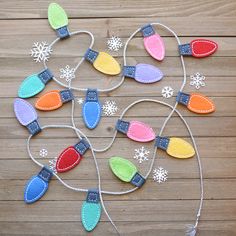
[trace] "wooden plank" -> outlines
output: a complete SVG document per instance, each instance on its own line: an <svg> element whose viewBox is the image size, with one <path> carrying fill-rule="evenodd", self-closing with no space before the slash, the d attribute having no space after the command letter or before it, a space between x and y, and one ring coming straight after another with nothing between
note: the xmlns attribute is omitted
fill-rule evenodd
<svg viewBox="0 0 236 236"><path fill-rule="evenodd" d="M114 17L128 17L128 18L140 16L147 17L159 17L178 16L193 16L197 17L212 16L235 16L236 3L232 0L225 0L209 1L207 2L202 0L197 3L193 0L187 1L186 2L174 0L174 1L167 2L163 0L159 1L149 0L147 5L145 1L137 0L135 2L135 6L133 1L127 1L125 2L121 0L114 1L104 0L99 1L91 0L88 1L82 0L79 3L75 0L69 1L61 0L57 2L61 4L66 11L69 17L91 18L107 17L105 18ZM2 19L29 18L46 18L48 5L51 2L46 0L40 1L35 1L23 0L20 5L17 1L4 1L1 5L1 9L0 14Z"/></svg>
<svg viewBox="0 0 236 236"><path fill-rule="evenodd" d="M164 201L146 201L144 200L140 201L106 201L105 204L114 221L127 221L135 222L140 221L144 222L153 221L191 221L195 220L195 212L198 205L199 201L195 200L184 200L178 201L170 200ZM58 222L63 221L67 222L74 221L79 221L80 217L80 210L82 201L63 201L38 202L38 204L30 205L23 204L23 202L7 201L1 201L0 206L5 215L0 215L0 221L6 222L11 221L23 222L26 221L30 222L39 221L45 222L50 221ZM205 200L201 220L235 220L236 200ZM102 214L101 221L107 221L105 214Z"/></svg>
<svg viewBox="0 0 236 236"><path fill-rule="evenodd" d="M126 200L130 201L141 200L188 200L188 199L195 200L199 199L199 179L170 179L163 184L156 184L151 181L147 181L144 186L140 190L128 195L114 196L103 194L103 200L121 201ZM204 182L205 192L204 199L206 200L229 199L227 200L236 199L236 195L235 191L236 183L236 179L218 179L205 179ZM72 191L64 187L57 181L53 179L50 183L50 191L39 201L67 201L84 200L84 194ZM23 192L26 184L26 180L0 180L0 189L1 187L0 198L1 201L21 201L23 198ZM115 191L114 186L114 180L106 180L102 182L103 189L109 189ZM91 185L91 181L82 179L80 182L81 187L86 188ZM120 181L117 189L126 189L126 184ZM73 186L77 185L78 180L67 180L68 183Z"/></svg>
<svg viewBox="0 0 236 236"><path fill-rule="evenodd" d="M89 235L83 228L81 222L65 222L64 221L60 222L0 222L1 231L5 236L9 236L16 235L20 232L30 236L44 236L46 231L50 236L56 236L60 235L65 234L72 236L83 235ZM143 235L152 236L158 233L159 236L169 236L184 235L184 231L186 227L186 224L192 224L192 221L180 222L156 222L152 221L146 222L133 222L127 221L125 222L115 222L118 227L119 231L124 235L135 236L139 236ZM234 236L236 233L236 225L235 221L201 221L198 227L198 234L202 236ZM96 235L117 235L109 222L100 222L96 229Z"/></svg>
<svg viewBox="0 0 236 236"><path fill-rule="evenodd" d="M216 117L206 116L201 118L201 123L198 117L187 117L186 120L190 126L192 131L195 136L207 136L228 137L232 137L236 136L236 117L225 117L222 121L222 117ZM84 127L84 123L82 118L75 118L75 123L79 129L80 129L89 137L112 137L115 131L115 125L117 121L117 118L110 119L109 117L101 120L101 124L97 126L96 130L89 130ZM21 126L15 118L2 118L0 121L0 131L2 135L1 138L5 139L14 138L26 138L28 135L28 130ZM165 129L164 135L173 136L178 136L182 137L189 136L187 130L179 118L175 117L172 117ZM61 134L65 138L72 138L76 135L70 129L66 128L61 129L57 128L54 128L38 134L37 137L54 138L62 137ZM134 120L138 120L150 125L154 130L157 135L165 119L164 117L158 117L158 115L155 119L151 118L143 117L138 117ZM60 118L40 118L40 123L43 125L60 125L62 124L71 125L70 119ZM118 133L116 137L121 137L125 135ZM130 120L127 116L123 120Z"/></svg>
<svg viewBox="0 0 236 236"><path fill-rule="evenodd" d="M236 137L197 137L196 140L202 158L235 158L236 148ZM48 156L43 158L47 160L55 157L59 155L62 150L71 145L75 144L78 140L75 134L74 138L70 138L64 139L63 137L59 139L55 139L53 138L49 139L35 138L31 143L31 151L35 158L41 158L39 152L41 149L46 148L48 152ZM8 139L1 139L0 152L0 159L4 159L11 160L19 159L23 160L24 159L28 160L29 158L26 151L26 139L11 139L10 143ZM139 147L142 145L139 143L130 141L125 137L121 137L116 139L114 146L104 154L108 157L114 155L117 150L118 152L119 146L122 147L122 152L128 157L132 157L134 154L134 149ZM89 138L95 148L103 148L107 146L110 142L112 138ZM153 150L153 143L146 143L145 147L151 151ZM191 142L190 138L185 138L185 140ZM161 152L161 156L163 156L165 152ZM11 152L8 152L10 148ZM100 158L104 158L102 155Z"/></svg>
<svg viewBox="0 0 236 236"><path fill-rule="evenodd" d="M127 114L130 117L146 117L146 114L143 113L144 109L148 109L149 113L148 114L149 117L164 116L164 117L169 114L171 110L169 107L151 102L143 102L138 104L128 111ZM210 116L219 117L232 116L236 116L236 107L234 106L236 102L236 97L210 97L214 102L216 107L216 111ZM113 117L119 117L122 113L125 108L132 103L140 99L147 99L148 97L115 97L101 97L99 101L103 104L108 100L115 101L118 108L117 113ZM56 117L63 117L67 118L71 116L71 105L67 105L62 108L52 112L45 112L37 110L39 117L49 118ZM1 98L2 111L0 114L0 118L10 118L15 116L14 112L12 108L14 102L14 98ZM191 112L183 106L179 105L178 108L179 112L185 117L195 116L200 117L206 115L201 115ZM159 95L159 97L150 97L148 98L166 102L170 104L174 104L175 97L167 100ZM74 117L81 117L81 105L75 102L75 112ZM34 105L37 99L35 98L28 100ZM175 112L172 116L178 116ZM104 118L106 116L103 114Z"/></svg>
<svg viewBox="0 0 236 236"><path fill-rule="evenodd" d="M32 46L32 44L38 40L45 40L49 42L53 40L53 33L51 36L47 35L43 35L39 36L35 35L35 31L34 27L27 30L32 33L22 41L15 41L15 37L21 37L22 33L19 29L21 24L16 22L14 32L15 30L15 35L8 35L0 37L0 44L2 45L0 51L0 57L9 58L29 58L29 52ZM62 43L58 43L58 47L56 44L52 54L58 57L62 57L66 56L71 57L83 56L86 49L88 48L89 44L88 36L83 34L78 36L72 37L68 39ZM219 49L212 55L213 57L236 56L236 51L234 43L235 41L235 37L225 37L207 37L207 39L215 41L219 44ZM143 46L143 38L138 35L130 41L128 48L128 56L137 57L145 57L149 56ZM179 56L178 48L176 41L174 37L166 36L162 36L163 39L166 46L166 57L174 57ZM98 50L107 50L106 42L108 37L96 37L95 42L94 48ZM191 42L193 40L197 37L180 37L180 41L183 43ZM124 55L122 49L117 52L110 51L108 52L115 57ZM122 38L123 43L127 42L127 38ZM8 30L8 28L2 30Z"/></svg>
<svg viewBox="0 0 236 236"><path fill-rule="evenodd" d="M37 174L41 169L29 159L27 160L0 160L0 179L2 180L6 179L10 180L14 179L23 180L27 180L33 175ZM161 154L164 152L160 152L160 156L156 162L161 166L168 170L170 179L191 178L199 178L199 174L197 162L195 158L190 159L183 161L170 157L166 158ZM236 178L235 174L236 162L235 158L229 158L226 157L222 158L202 158L202 163L204 175L204 178ZM66 173L60 174L61 178L65 180L78 180L87 179L91 180L91 185L97 186L97 177L94 162L92 158L88 155L86 155L86 160L83 160L78 167ZM105 180L113 180L114 184L113 190L115 188L118 192L119 182L113 174L110 169L108 164L108 160L111 156L107 156L103 154L103 155L97 155L100 172L102 176L101 178ZM137 164L142 175L146 175L149 168L149 164L144 163L146 164L141 166ZM112 156L118 156L122 156L126 158L135 163L132 157L125 156L121 151L113 154ZM39 160L42 164L48 165L48 160ZM127 184L126 189L132 188L131 184ZM80 183L76 184L79 188ZM151 180L152 176L149 177ZM105 158L100 158L102 156Z"/></svg>
<svg viewBox="0 0 236 236"><path fill-rule="evenodd" d="M119 37L128 37L137 29L148 23L157 22L165 24L176 32L180 36L195 36L199 37L206 36L236 36L236 28L231 26L235 24L235 16L222 18L218 16L212 17L203 17L199 20L196 16L184 17L165 17L161 18L153 17L147 17L129 18L127 23L127 18L111 18L109 19L105 18L97 19L99 18L81 19L70 19L69 25L70 31L83 30L81 29L92 31L96 37L108 37L112 35L119 35ZM48 38L55 39L55 34L48 24L47 19L27 20L20 19L22 29L20 29L24 38L31 34L30 29L34 28L34 34L37 38L37 40ZM7 30L2 32L1 37L15 35L16 24L18 24L16 20L0 20L0 27ZM170 36L171 34L165 30L164 30L159 27L157 32L164 36ZM200 28L199 26L200 22L204 22Z"/></svg>

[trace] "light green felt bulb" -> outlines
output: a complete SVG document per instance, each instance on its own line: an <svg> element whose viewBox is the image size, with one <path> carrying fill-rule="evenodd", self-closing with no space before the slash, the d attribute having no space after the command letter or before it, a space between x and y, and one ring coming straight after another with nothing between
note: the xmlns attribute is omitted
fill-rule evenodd
<svg viewBox="0 0 236 236"><path fill-rule="evenodd" d="M109 164L111 169L114 174L120 179L125 182L130 182L134 176L137 172L137 168L136 167L133 163L126 159L119 157L112 157L111 159L110 157Z"/></svg>
<svg viewBox="0 0 236 236"><path fill-rule="evenodd" d="M81 215L82 223L86 231L91 231L95 228L99 221L101 214L101 204L99 203L95 203L83 202L81 211Z"/></svg>
<svg viewBox="0 0 236 236"><path fill-rule="evenodd" d="M55 3L51 3L48 8L48 20L52 28L56 30L57 29L68 25L68 18L66 13L62 7L59 4Z"/></svg>
<svg viewBox="0 0 236 236"><path fill-rule="evenodd" d="M37 74L33 74L33 75L28 76L21 84L18 91L18 96L21 98L27 98L32 97L39 93L40 92L45 88L45 84L41 81Z"/></svg>

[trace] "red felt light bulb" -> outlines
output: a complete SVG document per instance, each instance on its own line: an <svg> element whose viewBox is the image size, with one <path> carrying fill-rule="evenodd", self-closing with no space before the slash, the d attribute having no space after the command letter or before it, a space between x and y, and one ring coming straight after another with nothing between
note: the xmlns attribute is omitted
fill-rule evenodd
<svg viewBox="0 0 236 236"><path fill-rule="evenodd" d="M86 140L82 139L82 140L73 146L71 146L65 149L59 156L56 163L56 171L60 173L68 171L72 169L79 164L84 154L87 150L89 147L89 145Z"/></svg>
<svg viewBox="0 0 236 236"><path fill-rule="evenodd" d="M198 58L206 57L212 54L217 50L218 46L214 41L203 39L196 39L187 44L184 44L179 46L179 50L181 55L187 55L192 56Z"/></svg>

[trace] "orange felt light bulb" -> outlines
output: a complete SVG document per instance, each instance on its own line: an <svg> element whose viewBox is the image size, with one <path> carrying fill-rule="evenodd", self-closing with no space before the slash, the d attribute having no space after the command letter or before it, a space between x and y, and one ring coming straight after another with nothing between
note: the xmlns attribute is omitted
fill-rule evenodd
<svg viewBox="0 0 236 236"><path fill-rule="evenodd" d="M63 104L72 100L73 99L73 95L71 91L72 90L67 89L62 91L54 90L48 92L42 96L36 101L35 106L38 110L47 111L49 111L57 109L63 105Z"/></svg>
<svg viewBox="0 0 236 236"><path fill-rule="evenodd" d="M176 100L179 103L186 106L190 111L200 114L207 114L215 111L215 106L213 102L207 97L201 94L197 93L188 94L181 92L179 92L177 97Z"/></svg>

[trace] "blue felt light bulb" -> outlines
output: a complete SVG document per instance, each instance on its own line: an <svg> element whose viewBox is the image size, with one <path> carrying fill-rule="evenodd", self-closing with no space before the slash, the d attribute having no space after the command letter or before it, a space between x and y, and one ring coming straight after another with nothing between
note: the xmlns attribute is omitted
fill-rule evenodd
<svg viewBox="0 0 236 236"><path fill-rule="evenodd" d="M99 194L98 190L94 189L95 190L89 190L87 196L86 201L83 202L81 211L81 215L82 223L86 231L91 231L95 228L98 223L100 219L101 213L101 206L100 201Z"/></svg>
<svg viewBox="0 0 236 236"><path fill-rule="evenodd" d="M33 74L27 77L21 84L18 91L18 96L21 98L29 98L34 96L40 92L44 89L46 84L53 78L53 74L51 73L49 69L46 69L37 74Z"/></svg>
<svg viewBox="0 0 236 236"><path fill-rule="evenodd" d="M82 113L85 124L89 129L94 129L98 124L101 118L101 106L98 99L98 93L96 89L88 89L86 95L86 97L85 101L83 105Z"/></svg>
<svg viewBox="0 0 236 236"><path fill-rule="evenodd" d="M48 168L44 166L40 172L36 175L31 178L26 185L24 195L24 201L28 204L34 203L35 202L41 198L46 192L47 191L49 182L53 175L53 173Z"/></svg>

